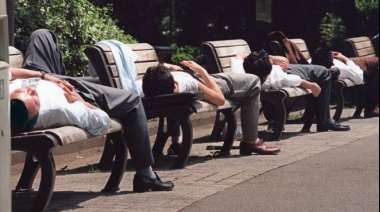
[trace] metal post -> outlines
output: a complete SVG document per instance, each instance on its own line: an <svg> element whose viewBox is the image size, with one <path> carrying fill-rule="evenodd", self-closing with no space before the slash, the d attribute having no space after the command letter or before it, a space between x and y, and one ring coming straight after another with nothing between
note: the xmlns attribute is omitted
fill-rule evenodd
<svg viewBox="0 0 380 212"><path fill-rule="evenodd" d="M6 0L6 4L8 20L8 24L9 40L9 44L10 46L14 46L14 38L15 28L14 24L15 20L14 13L14 0Z"/></svg>
<svg viewBox="0 0 380 212"><path fill-rule="evenodd" d="M8 91L9 79L8 67L9 57L8 22L6 10L6 4L5 0L0 0L0 113L2 117L2 121L0 123L0 178L0 212L7 212L11 211L11 182L10 178L11 172L11 154L10 131L10 127L9 118L10 114L9 107L9 95Z"/></svg>

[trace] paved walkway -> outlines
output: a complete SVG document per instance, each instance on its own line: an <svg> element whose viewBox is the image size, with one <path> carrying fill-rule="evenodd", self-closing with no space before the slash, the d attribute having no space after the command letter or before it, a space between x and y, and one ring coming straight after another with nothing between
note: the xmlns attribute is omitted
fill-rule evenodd
<svg viewBox="0 0 380 212"><path fill-rule="evenodd" d="M91 166L99 160L99 156L86 158L88 160L79 161L80 157L74 157L74 162L57 165L57 169L66 169L58 174L53 196L49 206L49 211L67 211L71 210L84 211L178 211L208 197L220 194L227 189L231 189L245 182L256 178L263 177L282 167L286 167L328 151L342 148L359 140L379 134L379 118L365 119L351 119L350 117L353 113L353 109L345 109L342 118L342 123L351 125L352 130L348 132L334 132L316 133L313 125L312 133L304 134L298 132L303 126L299 124L287 124L282 140L277 142L270 142L270 144L280 147L282 151L279 155L271 156L258 155L246 156L240 156L237 149L239 142L235 142L234 148L228 158L218 158L214 157L215 150L211 148L205 149L209 146L221 146L220 142L215 143L205 142L206 135L210 133L210 127L204 127L195 131L195 142L189 159L187 168L179 170L169 170L173 158L164 158L158 161L155 169L163 180L173 180L176 186L175 190L171 192L132 193L132 181L134 172L129 167L120 186L122 190L115 194L106 194L99 192L105 184L110 172L103 173L91 172ZM21 196L17 196L14 200L14 205L23 204ZM372 151L373 157L378 157L379 151ZM18 176L12 176L12 183L16 182ZM81 164L86 167L72 168ZM213 211L212 204L207 211ZM38 188L38 181L33 187ZM378 165L377 170L374 174L378 176ZM278 191L274 190L269 192L275 193ZM263 131L266 126L261 126Z"/></svg>

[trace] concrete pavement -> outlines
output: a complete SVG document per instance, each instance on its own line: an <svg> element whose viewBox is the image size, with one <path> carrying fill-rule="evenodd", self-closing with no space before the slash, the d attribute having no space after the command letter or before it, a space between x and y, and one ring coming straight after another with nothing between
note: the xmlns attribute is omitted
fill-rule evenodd
<svg viewBox="0 0 380 212"><path fill-rule="evenodd" d="M266 173L196 202L181 210L181 212L200 211L204 212L209 211L254 211L273 212L278 211L301 212L317 212L321 211L342 212L355 212L359 211L374 212L379 210L379 135L378 133L369 137L365 137L337 148L326 151L300 161L274 169Z"/></svg>
<svg viewBox="0 0 380 212"><path fill-rule="evenodd" d="M94 154L89 156L83 156L78 153L71 154L72 161L67 161L57 165L57 170L63 169L58 173L52 199L49 206L49 211L161 211L319 211L356 211L362 207L363 211L378 211L379 205L379 159L378 139L379 135L379 118L363 119L351 119L354 109L345 109L342 118L342 123L351 125L352 130L348 132L334 132L316 133L314 125L311 133L303 134L299 132L303 125L298 124L287 124L282 141L267 143L280 147L282 151L279 155L266 156L262 155L240 156L237 149L239 142L235 142L231 155L226 158L218 158L214 156L215 150L223 144L219 142L206 142L211 130L211 124L207 127L203 126L195 129L195 140L187 168L179 170L173 170L169 168L174 159L166 156L158 161L154 168L163 180L173 180L177 187L171 192L132 193L132 182L134 171L128 167L120 186L120 192L113 194L105 194L100 192L109 176L109 172L102 173L93 168L99 160L100 154L98 149L92 150ZM30 203L24 194L13 195L14 209L21 208ZM12 183L17 182L17 174L12 176ZM38 188L38 178L33 187ZM270 208L267 203L274 203ZM266 125L259 127L264 130Z"/></svg>

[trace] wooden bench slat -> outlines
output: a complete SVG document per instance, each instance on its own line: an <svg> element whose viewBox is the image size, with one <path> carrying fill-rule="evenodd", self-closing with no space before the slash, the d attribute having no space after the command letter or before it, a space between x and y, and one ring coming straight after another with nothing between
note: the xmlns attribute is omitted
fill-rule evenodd
<svg viewBox="0 0 380 212"><path fill-rule="evenodd" d="M369 48L373 49L373 46L371 41L365 41L363 42L354 42L354 45L356 49L360 49Z"/></svg>
<svg viewBox="0 0 380 212"><path fill-rule="evenodd" d="M375 50L372 48L367 48L365 49L357 49L357 53L359 55L357 55L358 57L369 56L374 56L375 54Z"/></svg>
<svg viewBox="0 0 380 212"><path fill-rule="evenodd" d="M218 41L214 41L208 42L211 44L216 48L230 47L233 46L246 46L246 42L244 40L240 39L235 39L237 40L226 40Z"/></svg>
<svg viewBox="0 0 380 212"><path fill-rule="evenodd" d="M226 47L218 48L215 49L219 58L235 56L235 55L240 53L241 54L248 53L246 54L250 53L250 50L248 46L234 46L230 47Z"/></svg>

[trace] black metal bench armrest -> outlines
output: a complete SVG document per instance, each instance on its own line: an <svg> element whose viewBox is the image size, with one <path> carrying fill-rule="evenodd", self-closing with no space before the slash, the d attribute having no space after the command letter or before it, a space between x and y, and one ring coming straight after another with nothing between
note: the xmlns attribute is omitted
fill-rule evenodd
<svg viewBox="0 0 380 212"><path fill-rule="evenodd" d="M153 97L143 97L142 100L145 109L160 108L164 108L171 105L189 105L193 103L195 101L204 99L204 93L202 92L186 92L182 93L174 94L161 95Z"/></svg>

